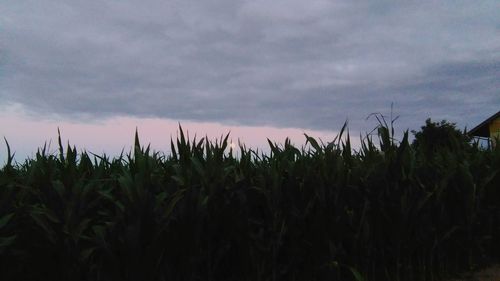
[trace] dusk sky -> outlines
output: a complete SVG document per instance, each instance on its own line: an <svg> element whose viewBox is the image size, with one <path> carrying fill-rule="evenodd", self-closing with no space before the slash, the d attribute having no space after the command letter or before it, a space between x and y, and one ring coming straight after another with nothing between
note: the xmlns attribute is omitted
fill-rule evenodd
<svg viewBox="0 0 500 281"><path fill-rule="evenodd" d="M418 129L429 118L454 122L460 129L473 127L500 109L500 0L476 1L442 0L438 1L272 0L202 0L198 1L144 0L69 1L57 0L0 0L0 137L6 137L20 161L29 156L46 141L56 141L58 126L65 140L99 154L105 151L112 154L131 147L136 126L144 142L151 142L155 149L168 151L170 136L175 137L179 121L193 135L215 138L230 131L234 141L239 138L249 146L264 147L267 137L281 143L287 135L299 145L304 141L303 132L329 141L348 119L351 134L355 140L375 126L374 120L365 120L370 113L379 112L389 115L393 104L397 130ZM5 145L0 145L0 163L5 159Z"/></svg>

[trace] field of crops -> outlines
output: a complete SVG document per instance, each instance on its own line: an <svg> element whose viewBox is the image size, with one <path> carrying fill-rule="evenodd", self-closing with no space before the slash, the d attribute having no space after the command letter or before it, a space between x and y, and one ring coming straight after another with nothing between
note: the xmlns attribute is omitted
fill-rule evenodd
<svg viewBox="0 0 500 281"><path fill-rule="evenodd" d="M383 123L373 136L364 138L360 149L352 150L345 127L336 140L325 144L307 136L308 148L296 148L287 141L282 145L269 142L271 153L262 154L243 147L231 151L226 137L216 141L187 139L181 128L178 139L172 141L171 154L165 155L140 145L137 134L134 151L114 159L78 151L73 147L60 144L60 152L53 155L42 147L33 159L13 164L10 152L6 164L0 171L0 280L212 280L216 281L233 280L300 280L437 280L450 274L491 262L500 257L500 149L481 148L474 144L464 145L452 139L448 145L437 146L427 143L411 145L407 131L400 140L393 139L394 131Z"/></svg>

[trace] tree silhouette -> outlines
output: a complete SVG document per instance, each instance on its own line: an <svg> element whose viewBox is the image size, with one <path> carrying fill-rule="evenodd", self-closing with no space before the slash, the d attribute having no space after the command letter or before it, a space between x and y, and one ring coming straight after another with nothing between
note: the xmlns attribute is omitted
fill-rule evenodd
<svg viewBox="0 0 500 281"><path fill-rule="evenodd" d="M425 125L418 131L412 131L415 137L412 143L413 148L418 152L424 153L427 155L432 155L438 151L447 150L453 151L465 149L470 146L470 137L467 135L465 129L463 132L456 128L456 124L443 120L439 122L434 122L429 118L428 118Z"/></svg>

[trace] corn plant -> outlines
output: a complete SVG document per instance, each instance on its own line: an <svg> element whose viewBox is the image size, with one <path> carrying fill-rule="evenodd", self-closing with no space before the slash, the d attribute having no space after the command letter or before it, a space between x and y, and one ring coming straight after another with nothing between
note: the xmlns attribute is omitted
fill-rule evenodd
<svg viewBox="0 0 500 281"><path fill-rule="evenodd" d="M229 134L213 141L206 137L190 139L180 126L178 139L171 140L171 154L165 155L142 145L136 131L133 150L114 158L82 151L58 141L58 153L49 154L46 146L39 149L34 158L16 164L7 142L7 163L0 171L0 273L2 280L347 280L439 280L455 272L471 269L500 258L500 188L500 148L484 149L475 144L454 146L448 149L411 144L408 130L396 139L392 119L388 123L382 115L373 115L380 123L373 133L363 136L358 150L351 147L349 130L345 123L336 139L325 143L305 134L306 145L298 149L287 138L282 145L269 140L270 154L264 154L239 144L236 154L228 144Z"/></svg>

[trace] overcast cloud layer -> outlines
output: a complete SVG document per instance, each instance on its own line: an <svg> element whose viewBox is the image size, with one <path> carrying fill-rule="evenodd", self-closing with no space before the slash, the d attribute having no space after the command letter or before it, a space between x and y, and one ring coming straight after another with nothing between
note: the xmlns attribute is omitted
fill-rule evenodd
<svg viewBox="0 0 500 281"><path fill-rule="evenodd" d="M463 125L472 125L500 110L500 1L396 1L252 0L148 1L140 0L79 1L3 0L0 9L0 105L16 103L40 114L55 113L68 117L107 117L120 116L157 117L177 120L212 121L235 125L264 125L329 130L338 129L347 117L355 129L363 126L361 121L371 112L388 112L393 101L405 128L417 128L428 117L439 119L445 118Z"/></svg>

